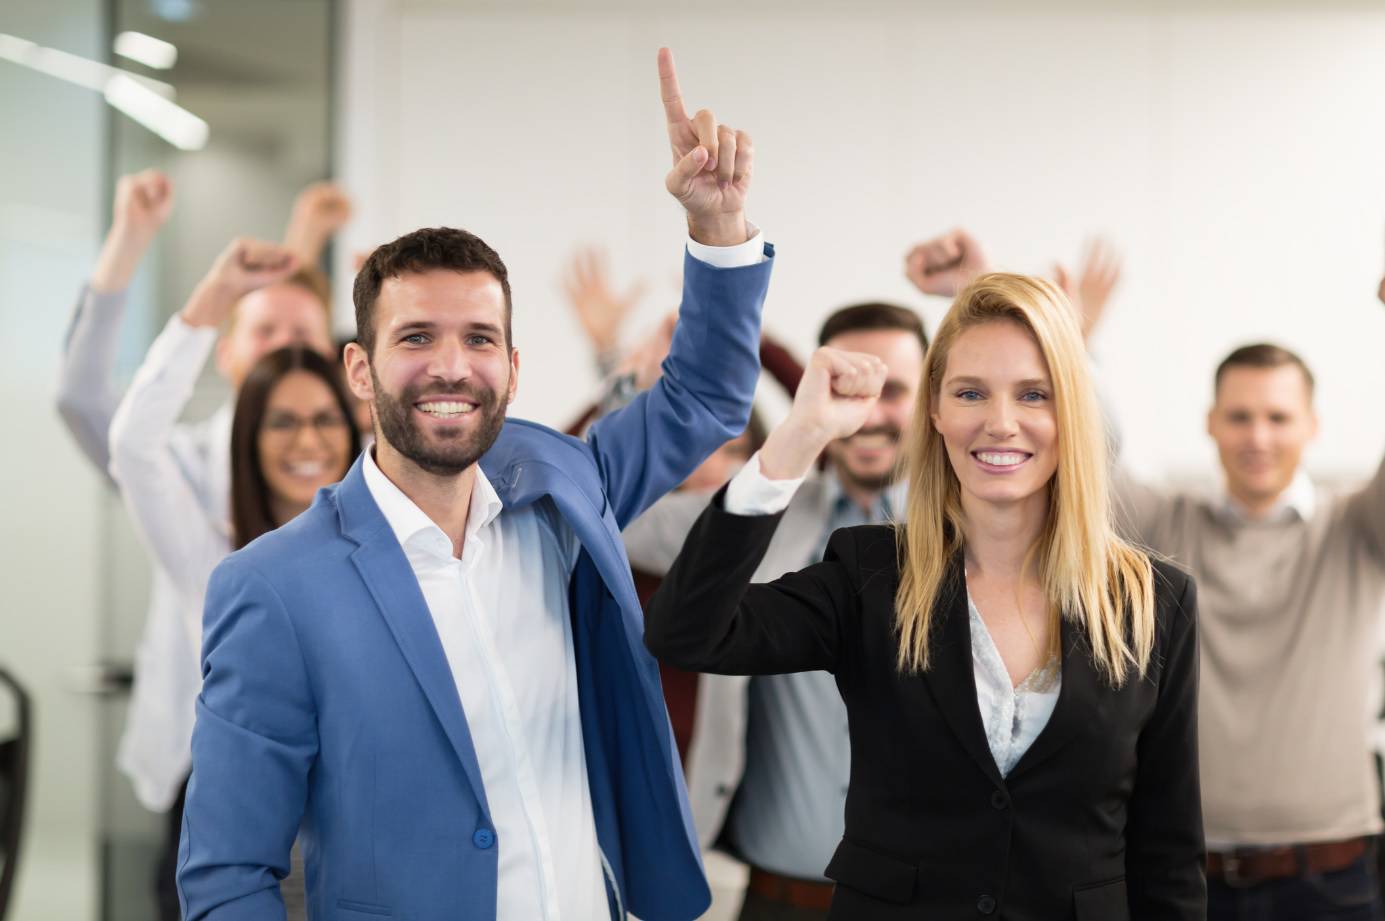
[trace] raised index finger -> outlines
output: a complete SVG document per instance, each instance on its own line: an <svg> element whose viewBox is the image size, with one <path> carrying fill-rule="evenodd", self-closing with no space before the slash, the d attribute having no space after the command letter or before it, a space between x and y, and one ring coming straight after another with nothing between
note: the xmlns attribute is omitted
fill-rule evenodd
<svg viewBox="0 0 1385 921"><path fill-rule="evenodd" d="M683 124L689 120L685 110L671 50L667 48L661 48L658 53L658 66L661 95L668 123L673 124Z"/></svg>

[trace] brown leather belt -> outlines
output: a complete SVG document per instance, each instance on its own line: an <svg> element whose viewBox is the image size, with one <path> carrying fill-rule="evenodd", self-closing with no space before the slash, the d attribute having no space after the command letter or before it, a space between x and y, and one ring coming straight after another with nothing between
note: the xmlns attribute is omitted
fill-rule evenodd
<svg viewBox="0 0 1385 921"><path fill-rule="evenodd" d="M747 889L761 898L802 909L825 912L830 909L834 883L805 880L783 876L752 866Z"/></svg>
<svg viewBox="0 0 1385 921"><path fill-rule="evenodd" d="M1207 872L1209 877L1233 887L1245 887L1272 880L1298 877L1344 869L1362 857L1368 851L1369 843L1367 838L1355 838L1350 840L1208 854Z"/></svg>

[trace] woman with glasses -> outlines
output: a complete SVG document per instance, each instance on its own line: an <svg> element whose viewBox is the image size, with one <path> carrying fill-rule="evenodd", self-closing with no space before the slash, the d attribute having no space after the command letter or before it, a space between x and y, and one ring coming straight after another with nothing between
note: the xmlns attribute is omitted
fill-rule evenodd
<svg viewBox="0 0 1385 921"><path fill-rule="evenodd" d="M359 436L351 420L351 404L337 366L311 348L299 345L284 347L261 357L243 378L235 404L230 442L231 505L229 522L209 513L195 491L197 471L185 469L186 445L179 445L176 425L213 350L219 330L228 322L237 302L248 293L289 277L297 267L295 257L277 245L238 239L221 256L180 313L174 316L151 346L113 418L110 431L111 472L145 545L176 587L193 655L187 667L196 668L201 646L201 613L209 574L224 557L306 510L318 489L341 479L360 450ZM302 872L297 870L284 892L290 918L302 917ZM170 840L175 843L181 815L181 794L170 813Z"/></svg>

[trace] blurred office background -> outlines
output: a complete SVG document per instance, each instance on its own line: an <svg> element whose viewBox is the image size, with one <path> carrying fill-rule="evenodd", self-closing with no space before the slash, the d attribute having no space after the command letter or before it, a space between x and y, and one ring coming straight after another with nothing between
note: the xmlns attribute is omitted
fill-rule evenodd
<svg viewBox="0 0 1385 921"><path fill-rule="evenodd" d="M0 662L32 692L36 727L26 833L11 918L39 921L151 918L149 880L162 829L111 766L125 708L128 668L145 609L147 563L114 495L72 445L54 410L55 371L65 327L108 220L115 176L154 165L177 183L176 213L136 281L120 355L124 375L231 235L279 236L298 188L334 175L356 199L356 217L331 252L339 328L348 330L351 255L417 226L453 223L479 232L505 256L513 278L522 375L516 414L561 426L584 404L596 382L590 355L560 297L558 271L579 243L607 246L619 278L652 282L632 334L676 303L682 221L661 185L668 164L653 61L660 44L675 48L687 101L754 135L758 155L751 214L780 249L765 325L806 355L820 319L843 303L878 297L918 306L931 327L947 305L922 299L901 276L907 246L954 225L972 229L1001 268L1045 272L1056 257L1073 262L1090 234L1108 235L1126 256L1124 281L1095 346L1103 387L1121 422L1130 464L1153 476L1212 479L1215 459L1202 427L1214 364L1235 343L1271 338L1299 350L1318 372L1322 433L1308 466L1326 479L1351 479L1374 469L1385 446L1385 311L1374 296L1385 258L1385 9L1378 0L942 2L938 0L629 2L406 0L4 0L0 34L168 84L176 104L206 122L206 137L177 135L185 150L108 104L100 85L112 73L0 39L0 380L6 436L0 469ZM133 31L174 45L177 62L165 70L115 53L116 37ZM209 375L199 405L210 410L224 394ZM0 706L0 738L15 715Z"/></svg>

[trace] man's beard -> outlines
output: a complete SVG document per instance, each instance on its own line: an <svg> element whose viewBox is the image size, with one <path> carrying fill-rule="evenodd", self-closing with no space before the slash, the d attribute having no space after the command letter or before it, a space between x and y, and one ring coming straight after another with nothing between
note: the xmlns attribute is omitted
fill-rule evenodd
<svg viewBox="0 0 1385 921"><path fill-rule="evenodd" d="M505 407L494 390L468 385L422 385L406 388L399 398L385 391L372 367L371 372L375 395L373 410L381 438L424 471L437 476L455 476L475 463L495 442L505 421ZM410 414L415 405L431 394L455 397L461 394L479 405L471 412L477 422L468 432L460 428L429 438Z"/></svg>
<svg viewBox="0 0 1385 921"><path fill-rule="evenodd" d="M897 482L901 474L901 467L897 460L883 473L863 473L852 469L844 459L850 442L853 438L880 435L886 436L895 447L897 453L902 432L895 426L886 424L867 429L862 429L850 437L835 443L839 450L829 451L829 457L838 476L858 489L880 493Z"/></svg>

